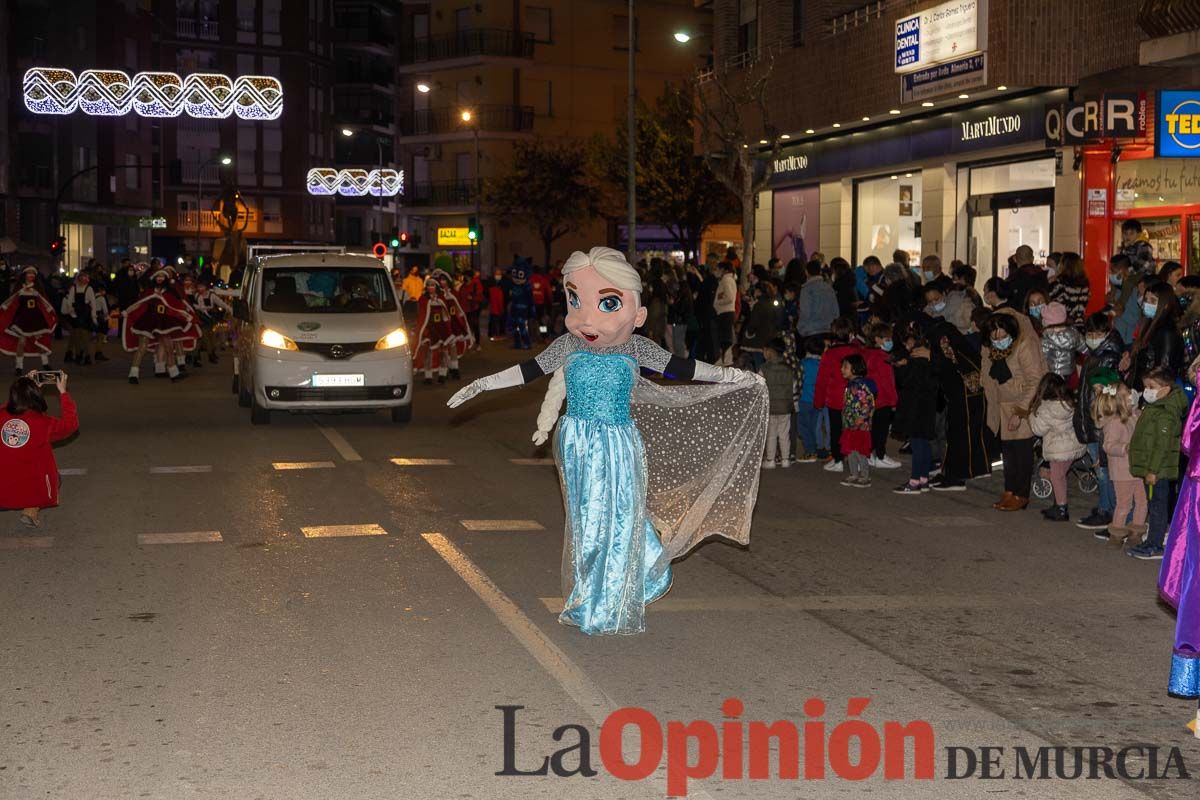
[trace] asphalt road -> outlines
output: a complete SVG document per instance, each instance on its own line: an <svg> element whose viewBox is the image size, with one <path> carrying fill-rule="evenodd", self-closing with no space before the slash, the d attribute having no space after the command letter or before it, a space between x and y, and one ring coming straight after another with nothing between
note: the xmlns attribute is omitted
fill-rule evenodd
<svg viewBox="0 0 1200 800"><path fill-rule="evenodd" d="M1195 798L1193 780L1014 779L1015 748L1158 745L1160 768L1175 745L1189 771L1200 771L1200 743L1184 727L1195 705L1164 694L1174 620L1155 598L1156 563L1127 559L1073 526L1044 523L1035 512L1001 515L989 508L997 487L978 483L965 493L908 498L890 493L901 473L879 474L869 490L848 489L813 465L764 473L750 548L708 543L676 566L674 588L648 615L645 635L594 639L556 624L563 511L555 470L529 441L544 385L489 394L454 412L443 407L453 387L417 387L414 422L396 426L384 415L276 416L271 426L253 428L229 391L229 359L176 384L150 379L129 387L121 359L71 372L83 431L58 449L63 502L34 533L20 527L15 513L0 514L0 798L109 798L654 798L668 794L663 765L643 781L618 781L601 762L599 725L617 707L642 706L660 722L706 720L721 728L725 698L741 699L744 720L823 722L830 753L850 698L871 698L860 717L882 732L885 720L929 722L936 738L934 780L905 779L884 780L882 766L863 782L838 777L756 780L716 777L691 781L688 796L715 798L968 798L999 795L1056 798ZM504 776L504 720L497 706L524 706L515 714L514 767L527 772L580 739L569 723L588 731L594 777ZM1004 778L947 780L948 748L1003 747ZM498 344L463 361L466 379L512 364L515 354ZM637 761L637 735L625 734L626 760ZM567 770L579 766L579 749L561 758ZM817 717L809 697L828 705Z"/></svg>

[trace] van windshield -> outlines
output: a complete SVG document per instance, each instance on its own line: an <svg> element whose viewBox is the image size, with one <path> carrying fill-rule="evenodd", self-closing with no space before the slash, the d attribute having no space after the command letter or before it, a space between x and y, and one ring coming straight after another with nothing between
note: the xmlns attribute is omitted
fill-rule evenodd
<svg viewBox="0 0 1200 800"><path fill-rule="evenodd" d="M368 313L397 312L397 307L389 275L382 269L343 267L282 267L266 269L263 274L262 309L267 312L304 314L321 313Z"/></svg>

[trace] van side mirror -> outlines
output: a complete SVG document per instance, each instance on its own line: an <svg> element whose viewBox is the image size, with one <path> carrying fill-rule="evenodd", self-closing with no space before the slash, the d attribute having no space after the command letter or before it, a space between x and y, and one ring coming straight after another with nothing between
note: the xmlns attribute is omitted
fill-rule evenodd
<svg viewBox="0 0 1200 800"><path fill-rule="evenodd" d="M247 303L242 298L234 298L232 308L234 318L243 322L250 322L250 316Z"/></svg>

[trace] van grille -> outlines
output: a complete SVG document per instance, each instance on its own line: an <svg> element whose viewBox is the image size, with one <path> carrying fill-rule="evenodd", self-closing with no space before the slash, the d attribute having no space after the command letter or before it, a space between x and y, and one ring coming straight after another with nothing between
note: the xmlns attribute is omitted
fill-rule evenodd
<svg viewBox="0 0 1200 800"><path fill-rule="evenodd" d="M325 358L334 360L351 358L355 355L365 352L371 352L375 350L376 342L332 343L323 343L296 341L297 349L301 352L315 353Z"/></svg>
<svg viewBox="0 0 1200 800"><path fill-rule="evenodd" d="M269 399L282 402L369 401L376 400L380 401L404 399L407 392L407 385L397 386L335 387L316 388L310 387L266 387L266 394ZM399 390L399 394L394 394L392 390Z"/></svg>

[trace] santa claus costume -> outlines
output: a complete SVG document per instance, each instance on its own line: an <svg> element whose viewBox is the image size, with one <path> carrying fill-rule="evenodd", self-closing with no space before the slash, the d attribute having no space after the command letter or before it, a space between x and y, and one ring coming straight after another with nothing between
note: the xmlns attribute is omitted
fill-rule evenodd
<svg viewBox="0 0 1200 800"><path fill-rule="evenodd" d="M434 277L430 276L425 283L425 291L420 300L418 312L418 340L415 363L424 365L424 381L426 385L433 383L433 373L436 368L438 375L438 383L444 383L447 375L449 356L453 349L454 336L450 311L444 299L440 284Z"/></svg>
<svg viewBox="0 0 1200 800"><path fill-rule="evenodd" d="M439 283L443 300L447 307L450 316L452 340L448 354L449 378L460 379L459 359L475 345L475 339L468 316L464 311L454 289L450 276L442 270L435 270L433 276Z"/></svg>
<svg viewBox="0 0 1200 800"><path fill-rule="evenodd" d="M135 354L128 381L133 385L139 382L141 362L151 342L155 347L155 376L166 374L175 382L181 375L176 358L176 342L186 342L190 336L194 350L197 335L194 318L170 285L170 274L166 269L160 268L151 273L148 285L139 299L122 313L121 339L124 350Z"/></svg>
<svg viewBox="0 0 1200 800"><path fill-rule="evenodd" d="M57 323L57 316L42 287L40 277L36 268L27 266L20 274L18 288L0 307L0 352L15 357L15 375L24 375L24 354L28 352L39 355L43 369L48 366L53 332Z"/></svg>

